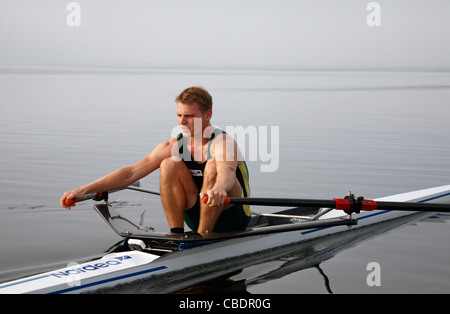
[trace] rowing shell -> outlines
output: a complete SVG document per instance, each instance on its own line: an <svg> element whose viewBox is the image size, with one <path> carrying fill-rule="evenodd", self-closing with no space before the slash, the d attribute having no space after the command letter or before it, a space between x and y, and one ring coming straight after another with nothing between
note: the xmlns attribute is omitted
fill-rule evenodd
<svg viewBox="0 0 450 314"><path fill-rule="evenodd" d="M170 274L196 272L199 276L207 265L212 266L218 269L226 266L228 262L234 258L265 252L294 243L303 243L306 248L310 242L323 240L357 231L359 235L375 224L388 223L407 216L417 216L417 212L379 210L359 214L357 222L340 211L311 208L292 208L269 216L258 214L253 216L251 226L244 232L208 236L203 238L191 233L179 236L156 232L152 229L137 225L129 220L109 205L101 204L94 206L96 210L114 231L125 238L122 252L111 253L92 261L80 264L71 263L68 267L0 284L0 293L67 293L110 292L119 289L130 291L151 291L152 287L168 280ZM394 195L375 199L379 201L433 203L443 203L450 204L450 185ZM320 214L325 213L315 220L306 219Z"/></svg>

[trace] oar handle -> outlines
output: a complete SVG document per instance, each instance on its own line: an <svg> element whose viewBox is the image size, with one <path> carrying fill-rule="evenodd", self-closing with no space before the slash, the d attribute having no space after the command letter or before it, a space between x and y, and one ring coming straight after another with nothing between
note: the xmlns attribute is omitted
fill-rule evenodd
<svg viewBox="0 0 450 314"><path fill-rule="evenodd" d="M92 199L96 201L100 201L108 198L108 193L107 191L105 192L93 193L87 194L83 197L80 199L65 199L65 204L69 206L71 206L78 202L81 202L87 200ZM113 192L117 191L118 190L114 190Z"/></svg>
<svg viewBox="0 0 450 314"><path fill-rule="evenodd" d="M205 196L202 197L202 201L205 205L206 204L209 198L206 194ZM230 197L227 197L225 200L224 204L230 204L231 200Z"/></svg>
<svg viewBox="0 0 450 314"><path fill-rule="evenodd" d="M66 198L64 202L65 202L66 205L70 206L74 205L77 201L77 199L68 199Z"/></svg>

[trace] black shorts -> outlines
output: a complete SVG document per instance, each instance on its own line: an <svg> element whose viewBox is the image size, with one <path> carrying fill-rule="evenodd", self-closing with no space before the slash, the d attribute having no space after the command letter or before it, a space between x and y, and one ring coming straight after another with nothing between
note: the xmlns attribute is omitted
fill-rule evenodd
<svg viewBox="0 0 450 314"><path fill-rule="evenodd" d="M250 216L247 216L244 210L243 205L235 205L223 211L222 211L214 227L213 232L224 232L241 231L246 229L249 224L250 220ZM200 216L200 200L198 197L196 204L190 209L184 212L184 219L186 223L190 229L196 232L198 228Z"/></svg>

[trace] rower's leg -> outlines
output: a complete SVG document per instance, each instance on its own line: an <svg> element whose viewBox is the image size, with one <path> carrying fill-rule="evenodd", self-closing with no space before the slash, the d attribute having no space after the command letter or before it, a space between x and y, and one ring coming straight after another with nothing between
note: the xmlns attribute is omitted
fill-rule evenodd
<svg viewBox="0 0 450 314"><path fill-rule="evenodd" d="M198 195L198 191L190 173L183 161L176 161L170 157L162 161L160 168L160 186L161 200L168 222L170 229L179 228L183 228L184 224L184 211L194 206Z"/></svg>
<svg viewBox="0 0 450 314"><path fill-rule="evenodd" d="M207 232L212 232L216 222L223 210L226 210L234 205L211 206L200 202L200 217L199 226L197 232L201 234ZM216 181L217 175L217 171L214 159L207 162L204 171L204 176L202 188L201 192L205 192L213 188ZM236 177L234 185L230 191L226 191L229 197L241 197L242 190L241 186L239 182Z"/></svg>

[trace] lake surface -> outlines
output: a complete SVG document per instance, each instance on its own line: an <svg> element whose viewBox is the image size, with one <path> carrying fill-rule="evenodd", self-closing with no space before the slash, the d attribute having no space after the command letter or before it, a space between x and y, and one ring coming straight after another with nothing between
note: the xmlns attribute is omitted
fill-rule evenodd
<svg viewBox="0 0 450 314"><path fill-rule="evenodd" d="M169 139L177 125L174 98L186 87L200 85L209 90L214 99L213 124L223 128L239 126L257 131L258 140L267 133L267 141L248 141L241 148L247 156L252 196L307 198L326 198L343 197L349 190L368 199L431 187L450 184L450 72L428 71L345 71L266 69L205 69L196 71L189 69L134 70L130 69L15 69L0 69L0 253L0 282L99 255L120 240L92 209L92 202L81 203L70 211L59 208L59 199L64 191L80 186L123 166L135 163L146 155L161 141ZM279 267L281 259L256 265L230 278L245 283L245 289L251 293L326 293L330 290L335 293L450 293L450 232L447 215L438 215L378 236L347 249L320 264L320 270L314 267L296 271L268 280L254 279ZM158 197L127 191L110 196L137 218L144 209L146 223L161 231L168 231L168 226ZM377 262L381 268L381 286L369 287L366 282L367 264ZM141 181L143 188L159 190L157 171ZM207 285L223 289L223 281L213 281ZM327 290L322 272L330 282ZM278 210L268 207L268 213Z"/></svg>

